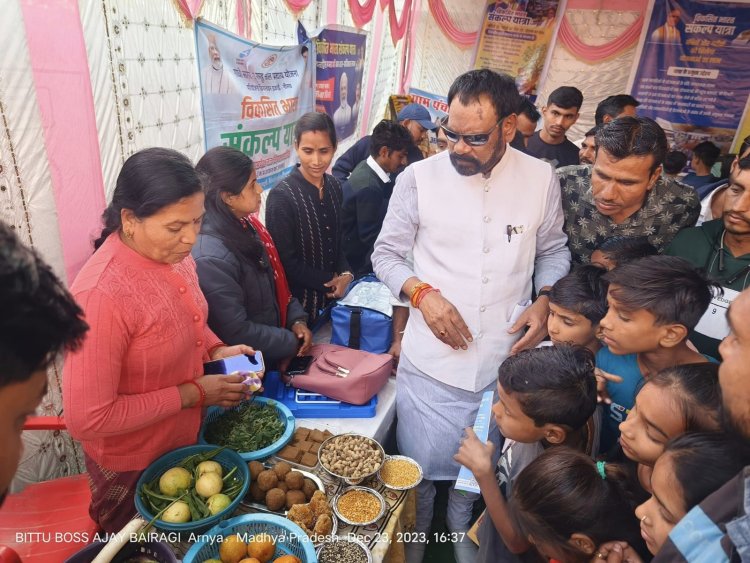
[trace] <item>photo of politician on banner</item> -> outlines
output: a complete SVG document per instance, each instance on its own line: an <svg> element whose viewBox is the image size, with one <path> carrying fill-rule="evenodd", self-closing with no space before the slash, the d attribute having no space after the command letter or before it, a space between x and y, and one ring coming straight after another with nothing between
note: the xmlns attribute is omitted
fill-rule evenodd
<svg viewBox="0 0 750 563"><path fill-rule="evenodd" d="M655 119L664 129L673 148L689 153L698 144L704 141L712 141L724 151L729 150L741 120L750 90L750 4L739 2L717 2L705 0L666 0L655 2L631 89L632 93L640 102L638 113Z"/></svg>
<svg viewBox="0 0 750 563"><path fill-rule="evenodd" d="M228 146L238 149L253 159L259 181L265 190L271 187L290 172L296 161L294 149L293 130L296 122L301 115L313 110L313 75L310 58L311 43L280 47L263 45L244 39L208 22L198 19L195 24L196 47L200 81L206 150L218 146Z"/></svg>
<svg viewBox="0 0 750 563"><path fill-rule="evenodd" d="M329 114L333 120L339 142L354 134L362 104L362 82L366 44L366 34L353 28L341 26L330 26L321 30L319 34L313 38L316 46L316 110Z"/></svg>

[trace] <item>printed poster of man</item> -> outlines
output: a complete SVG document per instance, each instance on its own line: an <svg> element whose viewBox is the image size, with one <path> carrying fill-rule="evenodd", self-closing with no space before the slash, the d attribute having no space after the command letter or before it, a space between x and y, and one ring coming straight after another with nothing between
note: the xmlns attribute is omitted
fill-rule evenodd
<svg viewBox="0 0 750 563"><path fill-rule="evenodd" d="M323 29L314 39L316 47L316 109L329 114L333 120L339 141L352 135L356 127L362 103L362 82L366 44L366 34L353 28L341 26L330 26Z"/></svg>
<svg viewBox="0 0 750 563"><path fill-rule="evenodd" d="M746 101L750 95L750 74L747 69L750 58L750 45L742 38L750 35L750 3L716 2L708 0L666 0L655 3L631 88L632 94L641 102L637 113L655 119L665 131L672 147L688 153L702 141L711 141L724 150L729 150L745 112Z"/></svg>
<svg viewBox="0 0 750 563"><path fill-rule="evenodd" d="M204 20L198 19L195 26L206 149L218 146L229 146L242 151L253 159L260 184L265 188L271 187L290 171L295 162L293 146L293 129L298 118L303 114L313 110L312 64L308 61L312 43L279 47L264 45L247 40Z"/></svg>

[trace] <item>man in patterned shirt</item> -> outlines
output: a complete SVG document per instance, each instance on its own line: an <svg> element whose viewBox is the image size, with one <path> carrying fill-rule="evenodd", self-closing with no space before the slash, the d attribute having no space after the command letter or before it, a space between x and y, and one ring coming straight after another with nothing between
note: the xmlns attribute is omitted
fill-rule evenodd
<svg viewBox="0 0 750 563"><path fill-rule="evenodd" d="M565 226L574 263L588 263L592 252L606 239L615 235L630 236L645 236L660 252L668 245L679 230L695 225L700 209L700 202L694 190L662 176L662 163L668 149L666 134L656 122L646 117L622 117L605 125L596 135L597 150L594 165L567 166L556 170L561 184Z"/></svg>

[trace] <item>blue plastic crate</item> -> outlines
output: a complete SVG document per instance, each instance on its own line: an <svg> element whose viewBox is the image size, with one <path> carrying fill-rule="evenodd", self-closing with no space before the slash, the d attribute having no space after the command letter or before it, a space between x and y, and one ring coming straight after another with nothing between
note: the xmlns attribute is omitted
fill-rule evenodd
<svg viewBox="0 0 750 563"><path fill-rule="evenodd" d="M256 534L265 533L270 535L276 540L276 549L271 561L284 555L294 555L304 563L317 563L317 558L313 544L307 534L298 526L284 517L266 514L245 514L222 522L210 530L204 535L190 548L183 559L183 563L200 563L208 559L219 558L219 550L222 542L217 538L239 533L243 537L243 541Z"/></svg>
<svg viewBox="0 0 750 563"><path fill-rule="evenodd" d="M286 385L281 379L279 371L266 372L264 379L264 390L263 395L283 404L298 418L371 418L375 416L378 400L376 395L367 403L363 405L354 405L326 397L322 395L308 396L299 396L305 392Z"/></svg>
<svg viewBox="0 0 750 563"><path fill-rule="evenodd" d="M223 449L213 459L222 465L225 474L237 466L237 474L243 481L243 485L239 493L228 507L217 514L195 522L179 523L170 523L160 520L156 521L155 526L160 529L169 531L190 533L203 531L215 525L223 519L227 518L235 511L246 494L250 484L250 476L247 464L237 453L229 449ZM149 483L180 462L185 458L195 454L200 454L216 449L217 445L195 445L176 449L160 457L149 465L141 475L136 485L135 504L137 511L149 522L155 515L141 498L140 490L143 483Z"/></svg>
<svg viewBox="0 0 750 563"><path fill-rule="evenodd" d="M280 420L285 422L285 430L281 437L276 441L265 448L251 452L237 452L246 462L265 459L273 455L282 449L291 439L293 435L295 427L295 418L291 411L282 402L269 398L256 396L254 399L254 404L268 404L274 406L277 410ZM210 407L207 411L207 413L200 430L198 442L202 444L206 443L204 436L207 425L217 419L230 409L226 409L221 407Z"/></svg>

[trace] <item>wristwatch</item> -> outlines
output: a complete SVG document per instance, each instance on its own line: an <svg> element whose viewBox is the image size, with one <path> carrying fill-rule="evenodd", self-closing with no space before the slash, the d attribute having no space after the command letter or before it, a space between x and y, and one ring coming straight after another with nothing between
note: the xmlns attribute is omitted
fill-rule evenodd
<svg viewBox="0 0 750 563"><path fill-rule="evenodd" d="M540 297L545 296L549 297L551 290L549 289L543 289L538 292L537 297Z"/></svg>

